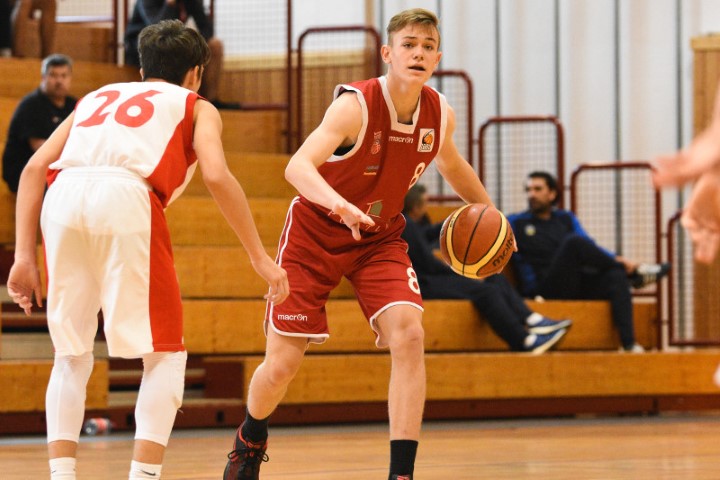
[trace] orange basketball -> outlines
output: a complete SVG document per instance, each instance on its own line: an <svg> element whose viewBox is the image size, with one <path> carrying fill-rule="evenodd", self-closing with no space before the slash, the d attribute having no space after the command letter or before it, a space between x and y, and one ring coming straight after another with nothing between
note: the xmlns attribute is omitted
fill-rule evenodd
<svg viewBox="0 0 720 480"><path fill-rule="evenodd" d="M504 215L494 207L483 204L477 203L466 205L454 211L444 222L440 234L440 247L443 260L458 274L471 278L483 278L501 272L509 260L514 250L515 238L509 223Z"/></svg>

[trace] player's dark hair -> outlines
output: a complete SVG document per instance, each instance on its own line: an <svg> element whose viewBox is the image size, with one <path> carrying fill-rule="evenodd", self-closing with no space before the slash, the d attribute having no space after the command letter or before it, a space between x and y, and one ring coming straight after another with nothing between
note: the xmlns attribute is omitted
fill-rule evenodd
<svg viewBox="0 0 720 480"><path fill-rule="evenodd" d="M417 183L408 190L404 199L404 204L402 213L407 213L421 203L423 196L427 190L425 186Z"/></svg>
<svg viewBox="0 0 720 480"><path fill-rule="evenodd" d="M558 187L558 183L555 177L551 174L545 171L534 171L528 174L528 179L542 179L550 190L555 192L556 194L554 201L551 203L555 204L559 201L561 193Z"/></svg>
<svg viewBox="0 0 720 480"><path fill-rule="evenodd" d="M187 72L197 66L204 70L210 59L210 50L204 38L195 30L186 26L180 20L165 20L144 28L139 35L138 51L144 78L158 78L180 86Z"/></svg>
<svg viewBox="0 0 720 480"><path fill-rule="evenodd" d="M68 66L72 70L73 61L69 56L61 54L52 54L43 59L41 66L41 75L46 76L49 72L51 68L64 66Z"/></svg>

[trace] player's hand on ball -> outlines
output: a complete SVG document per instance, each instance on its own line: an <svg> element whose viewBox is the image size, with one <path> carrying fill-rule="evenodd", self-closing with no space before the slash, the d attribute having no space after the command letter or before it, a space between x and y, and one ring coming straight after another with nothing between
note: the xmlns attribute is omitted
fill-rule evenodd
<svg viewBox="0 0 720 480"><path fill-rule="evenodd" d="M274 262L267 254L260 262L253 262L253 266L256 271L269 285L269 292L263 297L276 305L282 303L288 297L290 290L286 271Z"/></svg>
<svg viewBox="0 0 720 480"><path fill-rule="evenodd" d="M354 205L345 200L341 200L336 202L332 209L332 212L340 216L347 227L351 230L353 238L356 240L361 240L360 225L363 224L373 226L375 225L374 221L366 214Z"/></svg>

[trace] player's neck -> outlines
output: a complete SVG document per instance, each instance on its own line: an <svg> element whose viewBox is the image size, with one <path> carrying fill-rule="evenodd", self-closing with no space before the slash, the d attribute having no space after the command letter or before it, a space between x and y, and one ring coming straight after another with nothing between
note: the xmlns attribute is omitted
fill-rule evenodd
<svg viewBox="0 0 720 480"><path fill-rule="evenodd" d="M418 105L421 91L423 85L411 85L397 80L390 76L387 77L387 87L395 109L398 121L402 123L412 123L413 116Z"/></svg>

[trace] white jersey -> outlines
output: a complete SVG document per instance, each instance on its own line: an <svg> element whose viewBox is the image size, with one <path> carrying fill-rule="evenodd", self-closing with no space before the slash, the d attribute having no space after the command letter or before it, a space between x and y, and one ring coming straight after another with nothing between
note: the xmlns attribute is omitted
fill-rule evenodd
<svg viewBox="0 0 720 480"><path fill-rule="evenodd" d="M196 166L196 156L192 144L194 104L198 97L196 93L176 85L164 82L131 82L107 85L87 95L78 102L72 127L64 149L59 159L50 165L50 169L57 171L74 167L122 167L146 179L164 207L180 195L191 178ZM50 184L58 172L51 172L49 178Z"/></svg>

